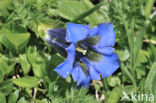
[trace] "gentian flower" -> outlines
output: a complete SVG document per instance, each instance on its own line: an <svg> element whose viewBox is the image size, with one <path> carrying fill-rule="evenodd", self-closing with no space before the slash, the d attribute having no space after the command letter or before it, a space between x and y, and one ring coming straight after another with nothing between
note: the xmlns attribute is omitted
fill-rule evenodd
<svg viewBox="0 0 156 103"><path fill-rule="evenodd" d="M96 26L92 28L89 27L89 25L76 24L72 23L67 23L67 28L55 29L51 29L47 30L47 32L46 41L52 45L62 56L66 57L65 61L59 65L57 67L54 71L56 71L61 77L66 78L71 74L74 81L77 81L77 85L83 86L87 86L88 88L91 79L94 80L100 80L102 76L102 78L104 78L113 74L119 67L119 60L118 55L114 53L114 49L113 47L115 44L115 34L112 23L103 23L98 25L100 26Z"/></svg>

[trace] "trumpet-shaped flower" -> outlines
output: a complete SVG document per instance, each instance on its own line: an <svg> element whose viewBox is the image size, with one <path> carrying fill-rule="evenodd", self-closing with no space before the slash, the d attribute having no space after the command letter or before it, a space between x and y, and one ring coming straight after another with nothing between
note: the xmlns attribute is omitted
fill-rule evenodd
<svg viewBox="0 0 156 103"><path fill-rule="evenodd" d="M77 24L71 23L67 23L67 28L61 29L51 29L47 30L47 34L46 39L62 56L66 57L65 61L59 65L57 67L55 70L61 77L66 78L71 74L74 81L77 81L77 85L87 86L88 88L91 79L94 80L100 80L102 76L102 78L104 78L113 74L119 67L119 60L118 56L114 53L114 49L113 47L115 44L115 34L112 23L103 23L98 25L98 26L91 28L87 25Z"/></svg>

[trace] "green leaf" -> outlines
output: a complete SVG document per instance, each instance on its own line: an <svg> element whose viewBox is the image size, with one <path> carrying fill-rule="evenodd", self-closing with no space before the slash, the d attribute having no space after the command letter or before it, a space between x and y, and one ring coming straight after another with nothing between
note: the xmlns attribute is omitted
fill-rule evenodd
<svg viewBox="0 0 156 103"><path fill-rule="evenodd" d="M0 68L0 83L3 81L4 75L2 70Z"/></svg>
<svg viewBox="0 0 156 103"><path fill-rule="evenodd" d="M142 42L143 38L144 30L141 30L137 36L136 35L136 39L134 47L134 56L135 62L137 60L138 54L142 46L142 44L143 40Z"/></svg>
<svg viewBox="0 0 156 103"><path fill-rule="evenodd" d="M36 0L25 0L27 1L23 1L25 2L25 6L29 6L35 4L36 2Z"/></svg>
<svg viewBox="0 0 156 103"><path fill-rule="evenodd" d="M49 95L54 95L52 94L56 95L55 92L59 91L58 88L59 90L58 84L57 86L56 82L53 82L49 84L48 96Z"/></svg>
<svg viewBox="0 0 156 103"><path fill-rule="evenodd" d="M145 89L147 93L148 91L156 97L156 62L154 62L150 70L150 72L149 72L147 77L145 81Z"/></svg>
<svg viewBox="0 0 156 103"><path fill-rule="evenodd" d="M86 17L90 15L100 8L104 3L102 2L96 5L97 5L83 13L79 15L79 16L73 19L72 22L75 22L79 20L83 20ZM95 20L94 22L96 22L95 18L94 18L92 16L90 17L91 20ZM93 21L92 22L93 22Z"/></svg>
<svg viewBox="0 0 156 103"><path fill-rule="evenodd" d="M58 74L52 69L54 69L61 63L64 61L64 57L63 59L59 54L52 54L54 55L50 56L50 60L49 60L45 63L47 63L47 73L48 77L50 80L50 82L54 81L58 78Z"/></svg>
<svg viewBox="0 0 156 103"><path fill-rule="evenodd" d="M45 103L49 103L48 100L49 99L42 99L42 101L40 102Z"/></svg>
<svg viewBox="0 0 156 103"><path fill-rule="evenodd" d="M123 90L122 91L122 86L117 86L119 87L115 87L112 91L108 99L107 103L118 103Z"/></svg>
<svg viewBox="0 0 156 103"><path fill-rule="evenodd" d="M128 40L129 47L131 59L131 72L134 76L134 64L133 66L134 62L134 28L135 24L134 17L131 22L131 25L130 23L129 25L127 21L124 21L124 25L125 27L126 33ZM128 26L130 25L130 27Z"/></svg>
<svg viewBox="0 0 156 103"><path fill-rule="evenodd" d="M2 44L0 42L0 52L4 51L3 50Z"/></svg>
<svg viewBox="0 0 156 103"><path fill-rule="evenodd" d="M32 68L35 75L36 76L40 77L44 77L45 74L46 64L43 58L39 57L36 58L38 59L35 64L34 62L32 65L33 68Z"/></svg>
<svg viewBox="0 0 156 103"><path fill-rule="evenodd" d="M149 55L151 52L143 50L140 50L140 51L137 58L135 65L138 66L143 64L141 63L145 63L149 60L146 58L150 56Z"/></svg>
<svg viewBox="0 0 156 103"><path fill-rule="evenodd" d="M5 44L5 47L13 52L19 51L20 50L24 48L27 44L30 37L30 34L28 33L20 33L16 34L18 33L13 33L10 31L6 29L5 28L4 33L1 38L1 42L2 42L4 46Z"/></svg>
<svg viewBox="0 0 156 103"><path fill-rule="evenodd" d="M36 48L37 47L33 47L31 45L28 49L26 55L27 53L27 57L30 63L32 64L36 62L36 58L38 55Z"/></svg>
<svg viewBox="0 0 156 103"><path fill-rule="evenodd" d="M58 8L57 12L58 11L60 15L61 16L67 19L71 20L78 16L80 14L84 11L85 11L84 5L83 7L80 2L74 1L64 1L66 0L59 2Z"/></svg>
<svg viewBox="0 0 156 103"><path fill-rule="evenodd" d="M6 100L5 95L0 92L0 103L6 103Z"/></svg>
<svg viewBox="0 0 156 103"><path fill-rule="evenodd" d="M124 88L124 92L126 92L129 96L133 91L133 93L137 93L137 89L138 89L136 86L132 85L128 85L124 86L123 90Z"/></svg>
<svg viewBox="0 0 156 103"><path fill-rule="evenodd" d="M4 60L9 58L6 58L4 59L3 57L5 57L4 56L0 59L0 68L3 74L3 75L10 75L15 70L13 69L15 65L15 63L9 63L9 60ZM3 58L3 59L2 58Z"/></svg>
<svg viewBox="0 0 156 103"><path fill-rule="evenodd" d="M26 98L24 97L22 97L22 99L21 97L17 103L30 103L24 99Z"/></svg>
<svg viewBox="0 0 156 103"><path fill-rule="evenodd" d="M38 53L35 47L29 47L27 51L27 57L33 68L32 68L35 75L35 76L42 77L45 75L46 71L46 61L43 56Z"/></svg>
<svg viewBox="0 0 156 103"><path fill-rule="evenodd" d="M15 92L10 94L9 96L8 103L16 103L19 95L19 91L17 89Z"/></svg>
<svg viewBox="0 0 156 103"><path fill-rule="evenodd" d="M8 69L8 65L7 65L6 61L1 58L0 61L0 69L2 72L4 76L6 74Z"/></svg>
<svg viewBox="0 0 156 103"><path fill-rule="evenodd" d="M127 68L127 66L125 66L122 62L121 64L121 69L124 75L131 81L132 81L133 84L136 85L136 81L134 77L132 75Z"/></svg>
<svg viewBox="0 0 156 103"><path fill-rule="evenodd" d="M52 54L51 60L51 64L53 67L53 69L56 68L59 64L63 62L65 60L58 54L54 54L53 56Z"/></svg>
<svg viewBox="0 0 156 103"><path fill-rule="evenodd" d="M4 17L9 15L8 10L7 12L7 8L11 5L12 1L10 0L0 0L0 15L4 16Z"/></svg>
<svg viewBox="0 0 156 103"><path fill-rule="evenodd" d="M96 24L98 19L96 18L98 17L96 13L92 13L94 12L101 6L95 6L97 7L93 8L94 7L92 3L87 0L79 1L64 0L64 1L59 2L58 9L57 11L62 17L72 21L78 20L82 18L86 18L84 20L89 22L91 24Z"/></svg>
<svg viewBox="0 0 156 103"><path fill-rule="evenodd" d="M19 56L19 61L22 67L22 69L25 75L29 72L31 66L28 61L26 55L27 54L24 54Z"/></svg>
<svg viewBox="0 0 156 103"><path fill-rule="evenodd" d="M156 51L155 44L154 46L151 42L150 45L148 49L150 54L150 55L151 58L149 58L153 61L155 61L156 59Z"/></svg>
<svg viewBox="0 0 156 103"><path fill-rule="evenodd" d="M98 103L96 99L93 99L95 98L91 95L87 94L87 90L88 91L86 88L76 89L71 88L70 91L68 89L65 93L65 98L64 99L65 101L64 102L62 101L64 103ZM61 102L56 102L59 103Z"/></svg>
<svg viewBox="0 0 156 103"><path fill-rule="evenodd" d="M148 18L151 14L152 8L155 2L155 0L148 0L146 1L145 12L145 16Z"/></svg>
<svg viewBox="0 0 156 103"><path fill-rule="evenodd" d="M114 87L121 84L120 78L119 77L115 77L113 76L114 77L111 76L107 78L108 84L112 87Z"/></svg>
<svg viewBox="0 0 156 103"><path fill-rule="evenodd" d="M140 65L142 66L136 67L137 78L140 79L141 79L143 78L141 77L146 75L146 67L144 65Z"/></svg>
<svg viewBox="0 0 156 103"><path fill-rule="evenodd" d="M26 87L31 88L37 86L40 82L40 78L39 77L35 77L34 75L34 77L30 76L26 76L18 79L13 79L13 83L21 87L25 87L28 88Z"/></svg>
<svg viewBox="0 0 156 103"><path fill-rule="evenodd" d="M116 52L118 55L120 59L120 61L124 62L125 61L130 57L130 54L128 50L126 49L124 50L117 50Z"/></svg>
<svg viewBox="0 0 156 103"><path fill-rule="evenodd" d="M126 34L128 39L129 49L130 47L130 52L132 55L130 56L133 56L134 42L134 25L135 23L133 18L131 24L127 24L129 23L126 21L124 21L124 27L125 25ZM129 26L130 25L131 25L130 29Z"/></svg>
<svg viewBox="0 0 156 103"><path fill-rule="evenodd" d="M6 96L11 93L13 89L13 85L12 81L2 81L4 82L0 83L0 92L4 94Z"/></svg>
<svg viewBox="0 0 156 103"><path fill-rule="evenodd" d="M0 3L0 11L2 8L2 10L7 8L11 3L11 1L9 0L1 0Z"/></svg>

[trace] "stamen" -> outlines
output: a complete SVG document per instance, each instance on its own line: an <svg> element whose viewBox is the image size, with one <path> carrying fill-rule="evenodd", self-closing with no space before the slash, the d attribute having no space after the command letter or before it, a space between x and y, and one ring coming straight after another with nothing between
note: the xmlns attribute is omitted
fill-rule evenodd
<svg viewBox="0 0 156 103"><path fill-rule="evenodd" d="M88 50L83 50L82 48L78 47L76 47L76 51L80 52L84 55L86 55L87 51Z"/></svg>

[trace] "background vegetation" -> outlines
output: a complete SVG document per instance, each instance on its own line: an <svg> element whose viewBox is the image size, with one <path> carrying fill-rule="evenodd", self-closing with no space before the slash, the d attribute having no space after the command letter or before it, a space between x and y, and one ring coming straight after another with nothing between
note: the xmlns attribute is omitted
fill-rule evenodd
<svg viewBox="0 0 156 103"><path fill-rule="evenodd" d="M129 95L132 91L137 94L139 93L154 94L156 99L156 47L155 49L156 41L156 8L154 5L155 0L0 0L0 103L28 103L32 102L41 103L94 103L98 102L113 103L123 102L130 103L132 102L127 100L122 100L123 91ZM115 49L120 58L121 66L114 74L100 81L92 81L89 89L76 89L71 77L69 77L65 80L61 78L58 74L53 71L54 68L64 60L50 45L45 42L44 36L46 28L58 28L66 26L66 22L71 22L85 24L90 24L92 27L104 22L112 22L115 29L116 37L116 44ZM136 103L140 102L132 101Z"/></svg>

